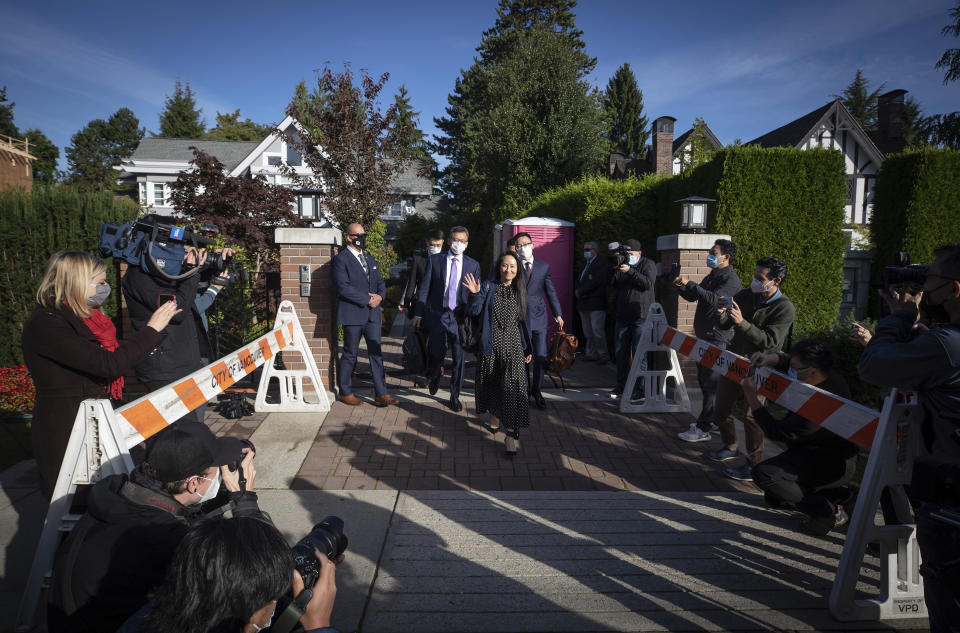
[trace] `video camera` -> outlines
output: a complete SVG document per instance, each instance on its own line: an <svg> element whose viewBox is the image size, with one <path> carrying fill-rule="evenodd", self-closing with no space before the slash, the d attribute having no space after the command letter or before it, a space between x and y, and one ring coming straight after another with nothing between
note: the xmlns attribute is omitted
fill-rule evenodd
<svg viewBox="0 0 960 633"><path fill-rule="evenodd" d="M894 256L894 265L885 267L882 282L884 288L896 287L919 291L925 283L928 272L929 266L920 264L911 264L909 252L899 250Z"/></svg>
<svg viewBox="0 0 960 633"><path fill-rule="evenodd" d="M205 224L198 227L178 227L162 223L154 215L128 223L106 222L101 228L99 236L99 250L101 257L120 258L132 265L139 266L146 273L159 276L171 281L181 280L203 272L211 283L223 285L247 278L246 270L231 270L232 266L220 253L210 253L202 267L192 266L183 262L186 246L191 246L198 250L215 244L215 238L219 231L217 225Z"/></svg>

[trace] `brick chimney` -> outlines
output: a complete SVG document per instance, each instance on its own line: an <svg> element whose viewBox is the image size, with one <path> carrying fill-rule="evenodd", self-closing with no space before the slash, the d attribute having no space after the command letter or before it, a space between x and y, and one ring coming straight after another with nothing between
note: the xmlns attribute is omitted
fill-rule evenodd
<svg viewBox="0 0 960 633"><path fill-rule="evenodd" d="M661 175L673 175L673 149L674 129L675 117L663 116L653 121L652 138L652 157L651 164L656 174Z"/></svg>
<svg viewBox="0 0 960 633"><path fill-rule="evenodd" d="M895 89L878 97L878 127L880 143L880 148L885 154L900 151L906 144L903 127L903 119L905 111L905 98L906 90Z"/></svg>

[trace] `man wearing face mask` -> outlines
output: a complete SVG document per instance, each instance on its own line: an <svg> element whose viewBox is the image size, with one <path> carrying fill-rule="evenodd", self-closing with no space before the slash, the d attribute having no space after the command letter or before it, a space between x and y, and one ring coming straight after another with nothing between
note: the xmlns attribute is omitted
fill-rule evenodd
<svg viewBox="0 0 960 633"><path fill-rule="evenodd" d="M128 475L114 475L103 479L91 488L87 510L57 552L55 557L48 610L49 630L58 632L113 631L147 602L149 594L161 584L177 546L191 525L205 518L200 504L216 497L221 486L228 491L228 512L233 516L248 516L270 521L259 509L254 488L255 475L254 454L248 445L235 438L217 438L204 424L183 422L160 432L150 447L144 462ZM242 456L241 468L230 470Z"/></svg>
<svg viewBox="0 0 960 633"><path fill-rule="evenodd" d="M481 277L479 263L464 254L468 245L469 233L465 226L455 226L449 232L449 252L431 255L413 309L413 326L417 329L423 322L428 336L428 363L429 391L432 396L438 391L441 369L448 347L452 353L453 359L448 406L453 412L459 412L463 408L459 398L463 382L464 354L460 341L459 329L469 302L470 291L462 284L465 275L470 274L477 278Z"/></svg>
<svg viewBox="0 0 960 633"><path fill-rule="evenodd" d="M558 327L562 330L564 325L560 304L552 280L549 264L542 260L535 260L532 239L528 233L522 232L514 236L517 254L521 262L521 270L527 285L527 314L526 323L532 343L534 360L527 368L529 391L536 407L542 410L547 407L541 392L542 379L547 363L547 347L546 340L548 327L546 305L544 299L545 295Z"/></svg>
<svg viewBox="0 0 960 633"><path fill-rule="evenodd" d="M365 338L375 392L374 406L384 407L397 403L387 392L381 349L381 304L386 294L385 283L374 259L366 250L366 234L362 225L355 223L349 225L345 234L347 246L332 261L331 276L338 293L337 324L343 326L343 343L341 355L337 368L339 393L336 400L355 407L363 402L352 393L352 375L357 360L360 338Z"/></svg>
<svg viewBox="0 0 960 633"><path fill-rule="evenodd" d="M411 311L425 273L429 257L438 254L442 251L444 236L443 230L433 229L427 233L425 244L425 250L418 250L413 253L408 266L408 276L398 309L402 311Z"/></svg>
<svg viewBox="0 0 960 633"><path fill-rule="evenodd" d="M729 350L736 354L749 358L758 352L773 353L788 347L795 316L795 305L781 292L780 287L787 274L786 263L775 257L766 257L757 261L750 288L740 291L732 298L722 297L717 307L718 326L723 329L732 329L733 335ZM738 443L734 421L731 415L734 405L744 395L739 383L722 376L718 384L715 408L715 422L720 430L723 448L707 455L712 461L723 462L738 458ZM728 467L723 470L727 476L737 480L750 481L752 468L763 460L763 432L748 409L743 422L746 441L746 466L737 468Z"/></svg>
<svg viewBox="0 0 960 633"><path fill-rule="evenodd" d="M589 241L584 243L583 255L585 262L584 266L576 280L575 289L575 296L586 343L585 359L605 363L609 361L605 328L606 308L606 288L609 282L610 271L604 260L598 257L597 242Z"/></svg>
<svg viewBox="0 0 960 633"><path fill-rule="evenodd" d="M956 631L960 618L960 490L957 483L960 479L960 244L953 243L937 249L920 294L896 288L882 293L892 313L879 321L875 332L859 359L858 372L863 379L877 385L916 392L923 411L922 434L929 456L916 459L909 491L919 508L916 513L917 537L923 559L924 597L929 614L931 632ZM934 326L913 336L920 308L931 317Z"/></svg>
<svg viewBox="0 0 960 633"><path fill-rule="evenodd" d="M623 394L631 366L633 353L641 334L650 305L654 302L654 286L656 279L656 267L654 262L641 256L641 243L635 239L628 239L621 244L621 248L625 248L628 260L616 268L611 281L615 291L615 349L617 369L617 383L612 392L612 397L617 398ZM643 385L638 380L636 388L642 393ZM641 362L641 369L646 369L646 357Z"/></svg>
<svg viewBox="0 0 960 633"><path fill-rule="evenodd" d="M743 287L732 266L737 248L731 240L717 239L706 257L706 265L711 271L699 284L680 275L674 281L680 295L685 300L697 303L693 325L696 336L722 349L726 348L733 335L733 330L718 327L717 302L720 297L734 297ZM717 386L719 375L710 367L706 367L698 363L696 367L698 381L702 396L702 409L697 421L686 431L678 433L679 439L690 442L710 441L711 437L710 430L720 430L713 426Z"/></svg>

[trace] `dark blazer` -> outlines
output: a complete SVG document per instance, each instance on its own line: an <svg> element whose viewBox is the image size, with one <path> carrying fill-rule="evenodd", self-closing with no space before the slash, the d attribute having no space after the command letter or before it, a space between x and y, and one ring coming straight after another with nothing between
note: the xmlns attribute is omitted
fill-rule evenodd
<svg viewBox="0 0 960 633"><path fill-rule="evenodd" d="M546 331L548 324L546 308L543 296L545 292L554 316L562 316L560 305L550 273L550 267L545 261L534 259L532 264L530 277L527 281L527 316L526 323L529 331ZM521 261L521 267L519 273L526 278L525 263Z"/></svg>
<svg viewBox="0 0 960 633"><path fill-rule="evenodd" d="M618 323L627 324L639 323L645 319L650 306L655 300L654 286L657 276L655 263L651 260L642 256L637 264L629 268L627 272L620 272L618 268L613 273L611 282L615 289L616 294L615 305L615 318Z"/></svg>
<svg viewBox="0 0 960 633"><path fill-rule="evenodd" d="M680 296L687 301L696 301L697 305L694 317L694 331L697 337L715 343L729 343L733 335L732 330L719 327L719 319L717 313L717 301L720 296L733 297L742 289L741 283L732 266L714 269L699 283L691 281L678 289Z"/></svg>
<svg viewBox="0 0 960 633"><path fill-rule="evenodd" d="M370 292L385 298L386 294L385 283L373 257L367 252L362 253L369 270L369 281L356 255L346 246L332 261L331 277L338 293L337 325L362 325L370 321L380 321L382 303L375 308L369 308Z"/></svg>
<svg viewBox="0 0 960 633"><path fill-rule="evenodd" d="M444 310L443 300L446 289L445 283L447 252L443 252L429 257L426 270L414 306L414 317L423 317L426 312L438 314ZM457 299L457 308L465 310L469 302L470 292L462 283L463 277L468 273L479 279L481 278L480 267L477 261L464 254L460 256L462 263L462 270L457 271L459 276Z"/></svg>
<svg viewBox="0 0 960 633"><path fill-rule="evenodd" d="M471 316L481 315L480 324L480 350L482 355L489 356L493 355L493 329L495 288L496 282L487 281L482 284L480 292L470 295L467 311ZM520 332L524 355L532 355L532 347L528 331L524 320L517 319L517 323Z"/></svg>
<svg viewBox="0 0 960 633"><path fill-rule="evenodd" d="M408 270L408 275L400 303L406 310L411 310L416 299L418 291L424 277L427 265L427 261L429 256L426 251L418 250L413 253Z"/></svg>
<svg viewBox="0 0 960 633"><path fill-rule="evenodd" d="M606 260L598 256L591 261L575 276L575 289L577 293L577 310L581 312L606 311L606 288L609 282L610 269Z"/></svg>
<svg viewBox="0 0 960 633"><path fill-rule="evenodd" d="M119 342L119 347L111 352L103 348L85 323L69 309L50 310L37 306L24 325L22 336L23 355L34 382L37 394L32 423L32 443L41 478L41 488L47 499L51 496L80 403L87 398L109 398L104 389L109 381L124 374L164 341L166 335L146 326L129 339Z"/></svg>

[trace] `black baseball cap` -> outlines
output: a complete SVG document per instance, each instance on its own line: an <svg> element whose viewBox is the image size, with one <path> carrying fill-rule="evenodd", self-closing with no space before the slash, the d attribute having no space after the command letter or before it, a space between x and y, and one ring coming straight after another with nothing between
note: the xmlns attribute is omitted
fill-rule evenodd
<svg viewBox="0 0 960 633"><path fill-rule="evenodd" d="M243 448L249 447L241 439L230 437L217 438L206 425L196 422L180 422L160 432L147 453L145 461L154 471L158 480L163 484L182 480L200 474L212 466L220 466L233 463L241 457Z"/></svg>
<svg viewBox="0 0 960 633"><path fill-rule="evenodd" d="M621 243L621 245L627 247L628 250L635 251L642 251L641 244L638 240L634 239L628 239Z"/></svg>

